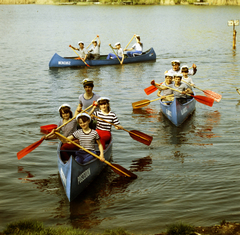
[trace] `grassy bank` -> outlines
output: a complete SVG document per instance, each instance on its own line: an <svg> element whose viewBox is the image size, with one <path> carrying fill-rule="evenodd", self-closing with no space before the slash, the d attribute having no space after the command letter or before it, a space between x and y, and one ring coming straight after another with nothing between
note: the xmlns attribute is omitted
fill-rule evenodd
<svg viewBox="0 0 240 235"><path fill-rule="evenodd" d="M134 235L134 233L131 233L121 228L116 229L112 230L106 230L102 233L92 233L86 230L75 229L70 227L45 227L41 222L29 220L24 220L22 221L14 222L7 225L6 229L0 233L0 235L57 235L61 234L68 235ZM168 225L165 232L161 232L154 235L240 235L240 223L233 223L227 222L224 220L218 225L207 227L194 227L194 226L182 223L175 223ZM142 234L146 234L142 230Z"/></svg>

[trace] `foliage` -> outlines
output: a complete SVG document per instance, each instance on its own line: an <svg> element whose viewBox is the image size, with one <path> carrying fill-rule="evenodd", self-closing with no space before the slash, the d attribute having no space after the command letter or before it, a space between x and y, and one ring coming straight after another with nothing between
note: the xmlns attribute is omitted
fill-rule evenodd
<svg viewBox="0 0 240 235"><path fill-rule="evenodd" d="M185 224L184 224L180 222L181 223L177 223L171 224L169 225L166 233L168 235L191 235L195 234L194 231L195 230L193 226Z"/></svg>

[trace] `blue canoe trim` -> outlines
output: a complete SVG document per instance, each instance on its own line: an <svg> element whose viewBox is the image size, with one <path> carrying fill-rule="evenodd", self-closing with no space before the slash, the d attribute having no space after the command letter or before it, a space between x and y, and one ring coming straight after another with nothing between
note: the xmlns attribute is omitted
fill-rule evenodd
<svg viewBox="0 0 240 235"><path fill-rule="evenodd" d="M92 160L85 164L80 164L71 156L67 163L64 164L62 160L61 159L60 155L61 141L58 146L57 152L58 158L58 168L61 180L67 197L69 201L72 201L94 180L96 176L100 174L100 173L106 165L106 164L102 162L98 159L96 158ZM107 161L109 161L111 157L112 147L112 139L104 151L104 156Z"/></svg>
<svg viewBox="0 0 240 235"><path fill-rule="evenodd" d="M49 68L56 68L75 67L86 66L84 62L82 62L84 61L73 59L78 57L62 57L55 53L51 59L49 63ZM155 61L156 59L156 54L153 48L150 48L149 50L145 52L141 55L140 56L132 57L125 58L123 64L133 63L151 61ZM113 65L118 65L120 64L118 60L119 59L110 59L108 60L106 59L107 55L101 55L101 59L97 60L86 60L86 63L90 66L94 66Z"/></svg>
<svg viewBox="0 0 240 235"><path fill-rule="evenodd" d="M176 126L178 126L182 124L193 112L195 109L196 101L193 97L193 99L189 100L189 102L182 104L177 101L177 99L173 99L175 100L169 105L160 101L160 106L163 114Z"/></svg>

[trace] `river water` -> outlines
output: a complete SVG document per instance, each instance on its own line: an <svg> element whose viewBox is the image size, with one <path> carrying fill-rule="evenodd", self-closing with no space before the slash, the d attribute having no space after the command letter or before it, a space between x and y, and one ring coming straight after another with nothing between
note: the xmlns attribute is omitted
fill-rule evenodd
<svg viewBox="0 0 240 235"><path fill-rule="evenodd" d="M47 225L59 225L90 229L99 233L105 229L121 227L131 232L140 233L158 233L164 230L169 223L182 221L197 226L211 226L223 220L240 222L240 194L239 127L240 97L235 89L240 86L240 69L239 36L236 50L232 50L232 27L227 26L227 21L239 18L240 6L100 6L0 5L0 69L1 99L0 133L1 145L0 168L0 229L5 228L6 224L21 219L37 219ZM69 103L75 111L78 103L78 96L84 91L81 82L84 78L94 79L95 83L94 91L100 95L110 97L112 110L117 113L123 127L128 130L138 130L153 136L152 144L148 147L132 139L127 132L113 130L114 143L112 153L113 161L138 175L138 179L131 181L124 180L107 168L89 188L72 203L68 202L59 179L56 154L57 140L45 141L35 150L18 161L16 153L41 138L40 126L59 122L58 107L63 103ZM171 68L170 60L177 59L190 66L195 62L198 67L197 74L192 78L198 87L215 91L223 96L222 100L211 107L197 103L195 113L180 127L175 127L161 114L159 102L153 102L141 110L133 112L131 104L136 101L156 98L156 92L147 97L144 91L152 79L162 82L164 71ZM49 70L48 63L55 52L63 56L76 56L68 45L77 46L77 42L83 40L87 46L98 33L102 42L101 53L108 54L111 50L108 45L120 41L124 48L134 34L140 34L145 50L153 46L157 55L157 62L124 65L73 69ZM201 91L195 90L198 95L204 95Z"/></svg>

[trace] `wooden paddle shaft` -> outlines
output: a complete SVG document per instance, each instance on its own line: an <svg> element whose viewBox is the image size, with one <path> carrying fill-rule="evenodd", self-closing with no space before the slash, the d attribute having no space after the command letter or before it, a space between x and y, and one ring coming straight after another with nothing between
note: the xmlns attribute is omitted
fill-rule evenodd
<svg viewBox="0 0 240 235"><path fill-rule="evenodd" d="M169 89L176 91L180 93L182 93L182 92L176 89L162 85L160 86L162 86ZM193 95L187 94L185 95L191 96Z"/></svg>
<svg viewBox="0 0 240 235"><path fill-rule="evenodd" d="M109 45L113 51L120 63L121 63L121 62L118 56L111 45Z"/></svg>
<svg viewBox="0 0 240 235"><path fill-rule="evenodd" d="M195 86L196 85L193 86L189 83L183 80L181 81L183 82L190 86L198 89L202 91L205 91L201 89Z"/></svg>
<svg viewBox="0 0 240 235"><path fill-rule="evenodd" d="M135 37L136 37L135 33L134 35L127 45L124 50L127 49L127 48L133 39Z"/></svg>
<svg viewBox="0 0 240 235"><path fill-rule="evenodd" d="M66 122L60 126L55 130L58 130L62 128L62 127L66 125L74 119L77 117L75 115L74 117L70 119ZM85 109L79 113L83 113L84 112L93 106L94 105L91 105ZM52 134L50 133L45 136L48 137Z"/></svg>
<svg viewBox="0 0 240 235"><path fill-rule="evenodd" d="M157 99L146 101L136 105L134 106L140 106L144 104L150 103L151 102L156 101L162 98L157 98Z"/></svg>
<svg viewBox="0 0 240 235"><path fill-rule="evenodd" d="M88 48L92 43L92 42L86 47L87 50ZM93 41L99 36L97 36L91 41Z"/></svg>
<svg viewBox="0 0 240 235"><path fill-rule="evenodd" d="M62 138L68 141L78 147L90 154L95 157L99 159L100 161L100 157L97 155L86 149L80 145L69 139L57 132L54 133L56 134ZM119 169L111 164L111 163L105 160L104 159L104 163L108 164L109 165L118 171L129 177L131 177L131 176L124 172Z"/></svg>
<svg viewBox="0 0 240 235"><path fill-rule="evenodd" d="M70 46L71 48L79 57L86 65L90 67L85 61L83 61L79 54Z"/></svg>

